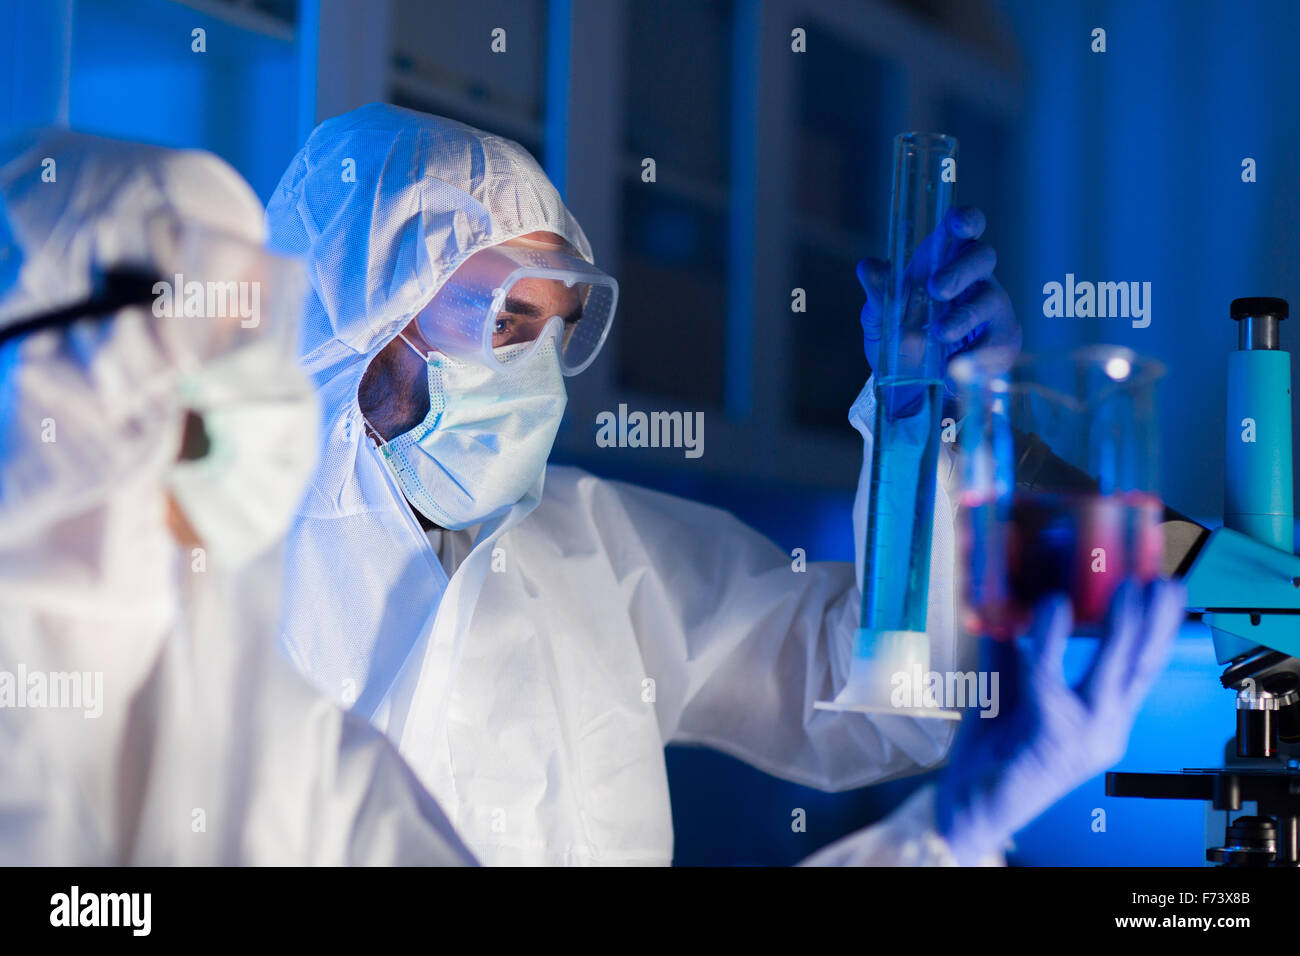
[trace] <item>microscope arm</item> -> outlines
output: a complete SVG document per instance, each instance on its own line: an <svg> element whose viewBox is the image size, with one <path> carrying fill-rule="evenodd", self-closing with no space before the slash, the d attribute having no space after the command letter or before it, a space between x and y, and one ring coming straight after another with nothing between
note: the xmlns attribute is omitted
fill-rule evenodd
<svg viewBox="0 0 1300 956"><path fill-rule="evenodd" d="M1166 565L1184 566L1189 610L1201 612L1205 623L1213 629L1217 661L1225 663L1262 646L1300 658L1300 558L1226 527L1197 535L1181 525L1191 522L1176 522L1166 525ZM1190 548L1179 558L1178 547L1191 537Z"/></svg>

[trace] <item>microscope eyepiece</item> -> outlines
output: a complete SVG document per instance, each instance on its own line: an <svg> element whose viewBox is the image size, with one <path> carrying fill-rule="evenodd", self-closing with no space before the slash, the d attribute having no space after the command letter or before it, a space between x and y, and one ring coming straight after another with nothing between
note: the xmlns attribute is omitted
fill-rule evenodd
<svg viewBox="0 0 1300 956"><path fill-rule="evenodd" d="M1238 323L1238 350L1276 350L1280 348L1279 322L1289 317L1289 305L1285 299L1274 297L1246 297L1233 300L1230 307L1230 317Z"/></svg>

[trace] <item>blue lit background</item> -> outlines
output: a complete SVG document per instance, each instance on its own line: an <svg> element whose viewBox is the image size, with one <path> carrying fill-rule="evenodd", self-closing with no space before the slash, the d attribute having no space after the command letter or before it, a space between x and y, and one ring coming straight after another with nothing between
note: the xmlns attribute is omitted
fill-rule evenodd
<svg viewBox="0 0 1300 956"><path fill-rule="evenodd" d="M1052 350L1083 342L1116 341L1163 360L1170 370L1161 399L1164 490L1171 505L1212 522L1221 505L1224 351L1233 346L1228 301L1247 294L1295 298L1300 186L1297 174L1300 5L1280 0L1115 0L1088 2L899 0L602 4L581 0L492 0L489 15L531 25L514 40L530 52L504 88L453 79L397 83L377 95L500 129L536 150L624 284L621 335L570 403L578 411L658 398L716 411L707 466L670 456L601 457L572 415L556 457L731 509L785 548L804 547L812 558L849 560L854 437L842 417L863 380L853 260L884 248L890 135L912 125L940 125L963 140L961 199L982 204L1030 349ZM157 0L0 0L0 125L14 127L63 119L83 131L216 151L240 170L264 200L316 118L373 97L374 83L337 63L328 11L312 0L246 4ZM842 795L824 795L775 780L715 753L673 748L670 758L679 863L786 863L879 815L921 781L916 778ZM1107 800L1093 780L1020 835L1015 859L1032 864L1198 864L1202 822L1200 805ZM1173 666L1141 717L1124 768L1156 770L1217 762L1232 716L1203 630L1189 624ZM1155 318L1144 331L1117 320L1043 320L1041 286L1070 272L1081 279L1151 281ZM917 58L851 44L835 19L847 16L882 34L950 48L960 82L941 89ZM627 63L617 143L604 142L598 83L569 66L581 58L597 70ZM616 158L656 153L666 189L651 200L624 165L588 166L601 151ZM606 49L568 24L598 30L620 16L626 45ZM807 287L811 312L798 318L766 291ZM789 61L788 27L808 25L808 60ZM469 14L451 0L423 5L453 29ZM416 62L428 37L392 58L394 71ZM188 39L195 26L207 30L207 54L191 54ZM791 808L808 809L809 833L790 832ZM1090 52L1092 28L1107 29L1107 52ZM361 4L351 14L363 26L383 4ZM1241 182L1242 158L1257 161L1258 182ZM1091 830L1093 808L1107 810L1106 833Z"/></svg>

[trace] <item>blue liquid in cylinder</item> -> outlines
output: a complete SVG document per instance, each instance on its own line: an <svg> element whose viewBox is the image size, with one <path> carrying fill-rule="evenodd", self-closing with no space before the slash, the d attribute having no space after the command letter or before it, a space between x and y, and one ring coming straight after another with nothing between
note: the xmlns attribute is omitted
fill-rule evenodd
<svg viewBox="0 0 1300 956"><path fill-rule="evenodd" d="M866 534L861 627L866 631L926 631L934 499L943 403L942 379L896 378L875 386L874 440L870 479L870 507Z"/></svg>

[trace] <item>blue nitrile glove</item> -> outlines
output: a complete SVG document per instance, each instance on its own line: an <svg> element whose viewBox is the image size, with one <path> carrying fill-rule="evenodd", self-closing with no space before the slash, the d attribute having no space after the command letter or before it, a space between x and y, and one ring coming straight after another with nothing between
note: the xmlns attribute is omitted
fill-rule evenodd
<svg viewBox="0 0 1300 956"><path fill-rule="evenodd" d="M1020 348L1021 334L1009 297L992 275L998 258L992 246L978 239L985 230L985 215L976 207L950 207L936 232L924 239L908 268L919 268L931 273L926 286L932 299L949 304L938 316L939 338L945 343L946 357L984 347ZM889 280L889 263L869 257L857 265L857 276L868 298L861 312L866 357L874 373L879 366L885 291ZM931 269L927 250L937 251L939 261Z"/></svg>
<svg viewBox="0 0 1300 956"><path fill-rule="evenodd" d="M981 667L1000 672L1000 712L991 719L972 713L964 721L936 796L936 823L961 865L973 865L1001 851L1013 834L1082 783L1112 766L1123 756L1134 719L1149 688L1166 664L1184 613L1185 588L1178 582L1156 582L1144 588L1126 581L1113 598L1106 630L1085 677L1076 689L1066 685L1062 661L1073 622L1069 602L1063 595L1047 599L1038 607L1029 637L1019 641L984 640Z"/></svg>

